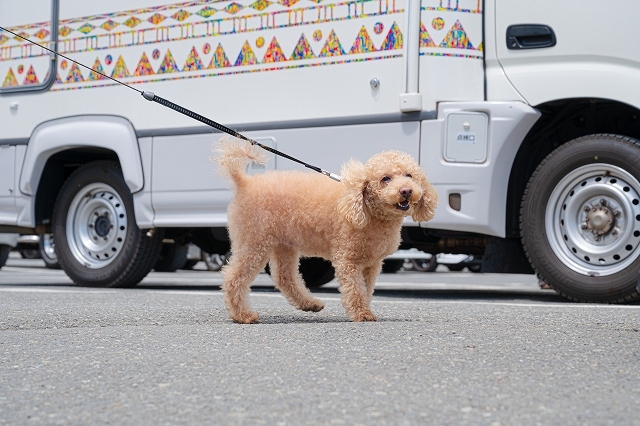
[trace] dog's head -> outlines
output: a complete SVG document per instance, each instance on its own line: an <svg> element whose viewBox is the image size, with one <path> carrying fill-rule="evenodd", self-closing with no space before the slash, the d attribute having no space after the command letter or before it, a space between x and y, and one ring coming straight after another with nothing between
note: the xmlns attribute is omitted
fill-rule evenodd
<svg viewBox="0 0 640 426"><path fill-rule="evenodd" d="M386 220L411 216L414 221L427 221L433 218L437 204L438 194L428 181L421 168L411 156L405 153L397 151L385 151L371 157L365 164L352 160L344 165L341 172L343 183L346 189L346 194L338 201L338 208L339 214L357 228L363 228L371 218Z"/></svg>

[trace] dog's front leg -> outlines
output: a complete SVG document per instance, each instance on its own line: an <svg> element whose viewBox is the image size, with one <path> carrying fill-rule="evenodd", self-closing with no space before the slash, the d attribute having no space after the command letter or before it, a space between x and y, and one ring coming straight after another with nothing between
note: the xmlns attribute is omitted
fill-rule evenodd
<svg viewBox="0 0 640 426"><path fill-rule="evenodd" d="M339 280L342 303L350 319L357 322L368 321L377 321L377 317L371 312L370 305L370 298L362 268L358 266L349 264L345 265L344 264L336 268L336 274Z"/></svg>
<svg viewBox="0 0 640 426"><path fill-rule="evenodd" d="M380 273L382 266L383 261L381 260L373 265L364 269L364 276L367 292L368 300L370 304L372 297L374 290L375 282Z"/></svg>

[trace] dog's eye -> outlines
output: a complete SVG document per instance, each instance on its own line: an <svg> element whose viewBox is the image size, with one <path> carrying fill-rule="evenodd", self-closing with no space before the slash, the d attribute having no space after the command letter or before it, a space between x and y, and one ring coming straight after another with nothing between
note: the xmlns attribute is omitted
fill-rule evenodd
<svg viewBox="0 0 640 426"><path fill-rule="evenodd" d="M380 180L385 183L391 181L391 178L389 176L385 176Z"/></svg>
<svg viewBox="0 0 640 426"><path fill-rule="evenodd" d="M406 174L405 176L411 179L412 177L412 175L410 174Z"/></svg>

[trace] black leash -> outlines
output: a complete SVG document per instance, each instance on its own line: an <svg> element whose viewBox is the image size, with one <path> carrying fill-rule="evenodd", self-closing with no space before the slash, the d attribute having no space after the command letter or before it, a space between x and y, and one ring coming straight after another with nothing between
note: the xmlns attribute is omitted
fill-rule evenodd
<svg viewBox="0 0 640 426"><path fill-rule="evenodd" d="M146 100L155 102L225 133L248 142L274 154L285 158L300 164L305 167L320 173L337 181L341 180L340 176L304 162L254 140L245 136L240 133L210 119L156 95L152 92L142 91L105 74L95 70L64 55L54 50L48 48L9 30L0 26L0 30L5 31L30 43L40 47L52 53L100 75L134 91L140 93Z"/></svg>

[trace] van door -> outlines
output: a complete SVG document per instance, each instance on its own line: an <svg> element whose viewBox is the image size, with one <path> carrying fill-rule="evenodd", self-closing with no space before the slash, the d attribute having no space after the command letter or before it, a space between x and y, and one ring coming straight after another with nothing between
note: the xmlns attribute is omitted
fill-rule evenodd
<svg viewBox="0 0 640 426"><path fill-rule="evenodd" d="M625 79L624 75L617 74L624 68L637 74L640 63L640 51L633 45L640 37L640 30L636 23L640 4L633 2L605 2L598 0L583 0L579 2L559 2L555 0L534 0L523 2L508 0L495 0L495 23L497 56L505 74L512 84L531 105L537 105L545 100L575 97L597 97L612 96L616 80Z"/></svg>

